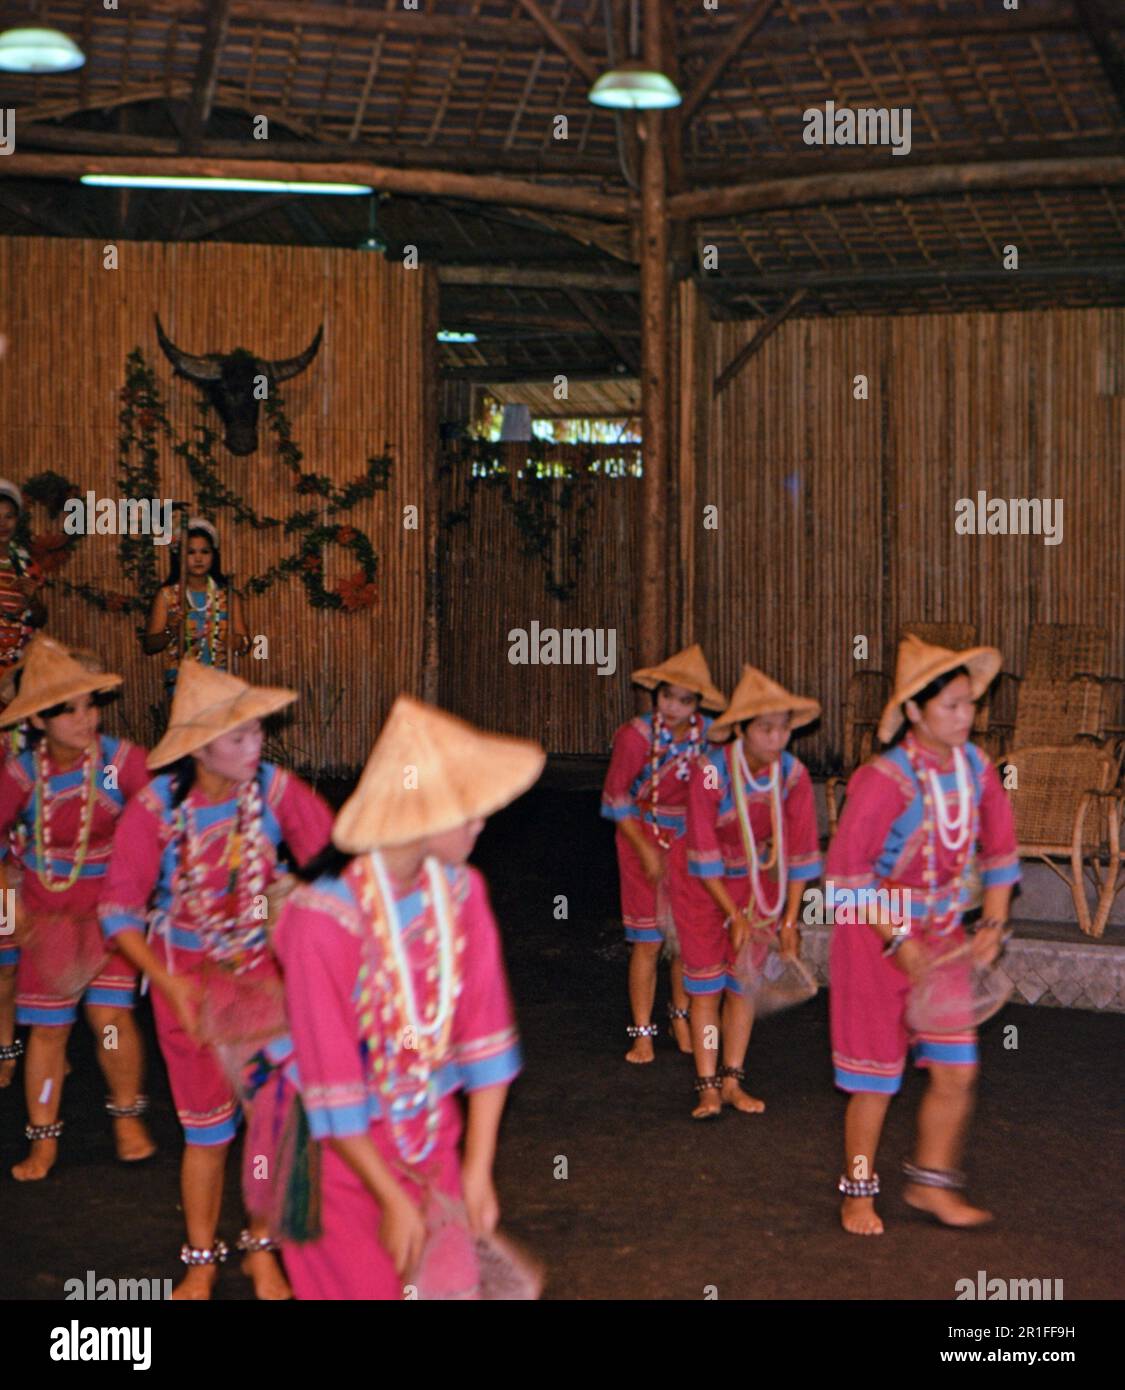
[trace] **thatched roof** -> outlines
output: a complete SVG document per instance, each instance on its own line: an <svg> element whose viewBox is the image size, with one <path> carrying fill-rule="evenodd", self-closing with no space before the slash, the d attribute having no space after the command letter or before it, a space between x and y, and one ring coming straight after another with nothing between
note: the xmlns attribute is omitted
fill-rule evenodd
<svg viewBox="0 0 1125 1390"><path fill-rule="evenodd" d="M629 0L437 0L325 3L321 0L121 0L117 10L77 0L53 0L37 17L73 36L88 57L79 71L35 78L5 74L3 106L16 108L16 153L0 160L0 230L14 234L277 241L355 246L367 235L370 199L115 192L80 188L75 175L105 160L267 160L272 164L375 166L387 195L376 216L392 256L411 243L443 272L442 324L478 332L478 344L443 348L447 370L495 380L548 376L555 370L636 371L639 337L635 227L639 157L635 122L589 105L591 80L631 50ZM696 275L718 314L769 316L802 289L801 315L1125 303L1125 7L1113 0L1024 0L1011 12L992 0L720 0L664 0L666 66L687 100L666 122L674 273ZM832 101L839 107L911 110L910 155L896 156L885 146L806 145L804 113ZM3 28L29 18L28 4L0 4ZM253 117L269 117L269 140L253 139ZM1019 270L1003 268L1004 247L1018 247Z"/></svg>

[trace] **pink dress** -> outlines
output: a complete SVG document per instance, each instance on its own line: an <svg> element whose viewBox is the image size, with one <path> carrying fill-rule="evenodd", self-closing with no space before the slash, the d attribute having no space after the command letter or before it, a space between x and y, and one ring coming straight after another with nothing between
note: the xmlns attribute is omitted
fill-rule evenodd
<svg viewBox="0 0 1125 1390"><path fill-rule="evenodd" d="M904 1020L911 985L906 973L882 953L885 945L873 927L859 918L860 892L887 889L889 903L905 906L904 890L908 888L910 933L929 954L944 953L964 941L961 917L967 862L975 845L984 886L1015 884L1020 876L1012 810L994 767L974 744L966 744L972 821L967 843L958 851L947 848L936 831L924 834L922 788L910 762L909 749L924 777L933 770L951 817L958 816L958 796L953 762L943 765L909 734L898 746L857 770L850 779L844 810L827 856L825 902L835 919L830 950L830 1020L836 1086L846 1091L894 1094L900 1088L908 1049L913 1043L915 1064L975 1065L978 1059L975 1028L960 1034L913 1034ZM936 889L928 893L923 875L930 847L934 857Z"/></svg>
<svg viewBox="0 0 1125 1390"><path fill-rule="evenodd" d="M237 833L238 799L212 803L194 786L182 803L198 834L201 854L193 867L182 863L183 836L176 830L181 808L172 807L172 775L160 775L128 805L118 824L111 868L99 910L103 933L110 940L123 930L144 931L150 905L154 949L164 954L170 973L195 977L206 989L242 991L249 998L272 987L280 995L280 975L268 948L263 911L224 921L217 937L209 940L202 927L199 905L230 901L232 871L229 846L243 840ZM189 1038L161 990L153 990L154 1017L177 1111L188 1144L211 1146L229 1143L237 1130L239 1105L231 1083L213 1049ZM261 763L257 776L261 800L261 852L266 862L266 883L280 875L276 850L282 839L300 864L323 849L331 832L332 812L325 802L298 778L269 763ZM192 902L183 890L183 870L190 867L201 882ZM226 955L237 945L236 958Z"/></svg>
<svg viewBox="0 0 1125 1390"><path fill-rule="evenodd" d="M665 875L660 885L653 884L644 874L640 856L619 827L615 836L620 882L622 916L627 942L662 942L661 918L672 912L673 882L687 875L684 845L688 786L692 768L701 754L709 749L706 736L712 720L708 715L696 714L697 739L673 741L668 730L663 731L657 759L655 814L652 808L653 796L652 756L653 714L645 714L618 728L602 796L601 815L619 826L628 819L639 822L646 838L666 859Z"/></svg>
<svg viewBox="0 0 1125 1390"><path fill-rule="evenodd" d="M452 1014L445 1034L419 1073L419 1052L386 1031L396 970L362 903L365 857L353 861L339 878L325 877L294 892L279 921L274 946L283 968L292 1047L270 1050L285 1083L267 1082L273 1105L284 1109L298 1087L312 1139L320 1142L320 1238L306 1243L284 1242L284 1263L295 1294L300 1299L401 1299L404 1285L379 1240L380 1206L359 1178L326 1141L333 1138L368 1134L412 1199L421 1206L427 1184L456 1199L461 1193L460 1160L461 1108L455 1094L508 1083L520 1072L521 1060L497 929L482 876L473 868L443 869L452 900L454 980ZM438 994L439 933L424 873L412 886L394 885L396 938L408 964L420 1018L427 1018ZM258 1104L248 1146L268 1152L269 1136L279 1133L278 1117ZM247 1208L261 1207L248 1193Z"/></svg>
<svg viewBox="0 0 1125 1390"><path fill-rule="evenodd" d="M682 896L676 907L684 965L684 986L688 994L715 994L727 989L739 994L743 991L733 972L734 954L723 912L702 884L705 879L722 879L736 907L744 908L751 899L751 885L730 771L736 744L733 740L700 761L693 771L689 793L686 842L688 874L680 889ZM780 770L784 851L789 880L813 881L821 875L819 840L811 778L803 764L786 750L782 752ZM772 830L770 792L745 789L751 828L762 856L769 856ZM764 872L762 890L771 904L778 893L772 876ZM775 925L785 904L782 898Z"/></svg>
<svg viewBox="0 0 1125 1390"><path fill-rule="evenodd" d="M60 773L42 743L46 774L46 807L40 808L36 777L36 757L33 748L6 759L0 769L0 838L5 854L12 836L12 856L22 873L17 912L18 942L17 1023L38 1026L69 1026L75 1019L80 998L88 1005L132 1008L137 971L119 952L107 949L98 927L97 905L109 868L115 828L127 800L147 784L146 751L126 741L99 734L93 760L93 797L86 858L74 884L60 892L50 891L44 883L35 834L36 815L46 810L46 847L52 881L68 878L74 865L89 788L81 763Z"/></svg>

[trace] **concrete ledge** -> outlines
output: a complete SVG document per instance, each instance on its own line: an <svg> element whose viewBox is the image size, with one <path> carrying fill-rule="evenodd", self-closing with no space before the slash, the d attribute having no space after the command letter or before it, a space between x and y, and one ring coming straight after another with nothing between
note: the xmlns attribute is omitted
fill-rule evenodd
<svg viewBox="0 0 1125 1390"><path fill-rule="evenodd" d="M1125 1013L1125 946L1081 937L1075 942L1019 937L1020 923L1014 923L1017 934L1007 945L1003 962L1004 971L1015 987L1011 1002ZM803 956L815 970L819 982L826 986L830 927L804 926L802 930Z"/></svg>

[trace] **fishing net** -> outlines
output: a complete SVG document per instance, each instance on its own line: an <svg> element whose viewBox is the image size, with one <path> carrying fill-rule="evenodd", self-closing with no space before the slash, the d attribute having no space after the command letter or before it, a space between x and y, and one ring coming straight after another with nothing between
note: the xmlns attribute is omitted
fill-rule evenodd
<svg viewBox="0 0 1125 1390"><path fill-rule="evenodd" d="M1014 985L997 963L983 965L973 959L971 942L966 942L934 958L910 992L905 1019L909 1028L918 1033L958 1033L970 1031L999 1011L1007 1003Z"/></svg>
<svg viewBox="0 0 1125 1390"><path fill-rule="evenodd" d="M418 1266L406 1282L416 1287L419 1300L533 1301L539 1297L543 1282L540 1268L510 1241L499 1234L474 1237L470 1231L464 1204L430 1186L427 1190L425 1212L427 1237Z"/></svg>
<svg viewBox="0 0 1125 1390"><path fill-rule="evenodd" d="M13 938L4 938L4 942L19 945L32 959L44 992L60 999L79 998L106 965L109 952L95 913L71 914L20 910L17 903L16 921L17 930Z"/></svg>
<svg viewBox="0 0 1125 1390"><path fill-rule="evenodd" d="M206 958L200 972L201 998L197 1020L200 1039L212 1048L229 1078L242 1094L248 1063L265 1044L287 1032L282 981L269 960L240 975Z"/></svg>
<svg viewBox="0 0 1125 1390"><path fill-rule="evenodd" d="M818 986L815 976L804 962L797 958L789 958L781 956L777 938L767 927L751 927L747 940L736 956L734 973L743 987L745 997L752 1003L756 1017L761 1018L807 1001L816 995Z"/></svg>

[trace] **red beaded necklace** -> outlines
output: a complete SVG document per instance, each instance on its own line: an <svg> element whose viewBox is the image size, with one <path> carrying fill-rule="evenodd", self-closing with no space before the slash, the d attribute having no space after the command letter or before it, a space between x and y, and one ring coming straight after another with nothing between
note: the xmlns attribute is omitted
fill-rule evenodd
<svg viewBox="0 0 1125 1390"><path fill-rule="evenodd" d="M658 845L665 850L671 849L671 840L663 837L656 819L659 801L658 776L662 734L666 724L658 708L654 712L652 724L653 732L650 756L650 772L651 792L650 809L653 820L653 828ZM676 756L676 775L679 780L684 780L688 774L690 760L697 755L701 741L701 721L695 713L689 719L688 748ZM669 745L674 748L675 744L672 740ZM671 741L671 730L668 737Z"/></svg>

